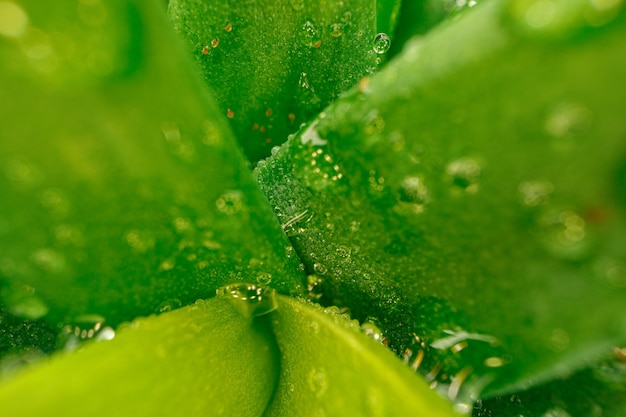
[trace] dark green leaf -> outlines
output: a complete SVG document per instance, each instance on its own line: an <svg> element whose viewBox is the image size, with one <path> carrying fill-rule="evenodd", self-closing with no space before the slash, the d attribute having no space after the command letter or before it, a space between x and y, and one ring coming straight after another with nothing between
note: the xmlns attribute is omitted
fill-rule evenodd
<svg viewBox="0 0 626 417"><path fill-rule="evenodd" d="M90 416L221 415L260 416L269 401L277 381L278 357L275 343L268 331L241 315L231 303L218 297L158 316L138 319L119 332L113 340L88 344L80 351L70 355L61 354L5 383L0 386L0 416L41 416L45 415Z"/></svg>
<svg viewBox="0 0 626 417"><path fill-rule="evenodd" d="M296 131L301 123L307 121L344 91L356 84L361 77L375 70L377 55L373 49L376 27L376 0L346 0L339 2L321 2L310 0L267 1L249 0L245 1L171 0L169 10L175 29L185 38L189 51L201 68L206 82L214 91L220 106L220 112L228 116L235 133L251 162L269 156L271 148L284 142L288 135Z"/></svg>
<svg viewBox="0 0 626 417"><path fill-rule="evenodd" d="M536 2L494 1L481 4L421 39L413 40L399 57L369 81L337 101L258 170L258 178L312 277L323 291L323 302L349 307L359 320L372 316L380 320L394 350L421 371L449 397L461 402L475 397L489 383L488 393L514 390L581 368L626 340L626 240L625 186L626 130L623 120L626 96L620 88L626 68L625 18L618 4L598 10L584 2L555 4L553 20L539 20L532 10ZM456 391L459 380L465 389Z"/></svg>

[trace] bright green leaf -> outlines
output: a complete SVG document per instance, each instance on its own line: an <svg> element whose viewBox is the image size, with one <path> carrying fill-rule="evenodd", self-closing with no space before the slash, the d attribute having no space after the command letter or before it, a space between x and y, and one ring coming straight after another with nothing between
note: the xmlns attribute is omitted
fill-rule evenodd
<svg viewBox="0 0 626 417"><path fill-rule="evenodd" d="M361 78L375 69L377 56L372 47L376 33L376 0L315 1L311 0L260 1L256 0L240 1L172 0L168 6L174 27L186 41L190 53L199 65L207 83L215 93L222 113L230 118L231 126L250 160L256 161L269 155L271 148L284 142L289 134L295 132L300 124L308 120L336 98L342 92L356 84Z"/></svg>
<svg viewBox="0 0 626 417"><path fill-rule="evenodd" d="M260 416L268 403L275 388L278 368L275 342L266 329L244 317L226 300L215 298L168 313L136 320L123 329L112 340L88 344L80 351L70 355L61 354L5 383L0 386L0 416L39 416L48 415L81 416L132 416L217 415Z"/></svg>
<svg viewBox="0 0 626 417"><path fill-rule="evenodd" d="M618 3L599 11L585 4L560 3L554 17L566 16L573 26L567 28L559 21L536 22L527 14L514 13L517 2L495 1L483 3L410 44L376 76L333 104L256 172L294 246L323 293L323 302L349 307L359 321L372 316L381 322L393 349L426 375L444 394L459 402L474 397L489 383L488 393L529 386L589 364L626 339L626 240L625 191L626 129L623 119L626 97L620 89L626 69L625 18Z"/></svg>
<svg viewBox="0 0 626 417"><path fill-rule="evenodd" d="M358 323L332 309L325 310L319 306L284 297L279 297L279 308L272 315L272 324L281 353L281 367L278 387L272 402L264 415L268 417L301 415L340 416L454 416L451 405L430 390L425 382L415 376L394 357L380 342L376 342L360 332Z"/></svg>
<svg viewBox="0 0 626 417"><path fill-rule="evenodd" d="M114 326L137 316L172 309L215 294L216 288L229 282L258 280L283 292L298 291L302 287L298 261L266 201L255 184L222 115L204 89L169 25L162 6L152 1L129 1L44 3L33 1L0 3L11 9L14 23L0 22L0 103L2 126L0 151L0 294L2 303L10 314L30 319L42 318L54 326L63 323L88 330L98 323Z"/></svg>

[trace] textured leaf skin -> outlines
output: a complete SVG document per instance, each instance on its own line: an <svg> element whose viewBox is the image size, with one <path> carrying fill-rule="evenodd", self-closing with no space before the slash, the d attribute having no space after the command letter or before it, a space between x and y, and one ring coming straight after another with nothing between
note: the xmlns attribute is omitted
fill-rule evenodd
<svg viewBox="0 0 626 417"><path fill-rule="evenodd" d="M15 37L0 36L0 102L2 126L0 152L0 300L8 313L28 319L43 319L53 327L65 323L75 323L88 315L112 325L157 311L175 308L215 294L216 288L227 283L260 279L285 293L301 291L303 277L290 245L252 177L223 117L185 57L176 35L169 29L163 6L151 1L110 0L104 4L45 3L24 0L19 8L27 18L24 32Z"/></svg>
<svg viewBox="0 0 626 417"><path fill-rule="evenodd" d="M342 93L357 83L359 79L375 69L377 56L371 47L376 33L376 0L345 0L341 2L309 0L261 1L251 0L242 1L172 0L169 5L169 13L174 27L185 40L189 51L199 65L207 85L214 91L221 112L229 117L234 132L250 161L255 162L269 155L271 148L286 141L287 137Z"/></svg>
<svg viewBox="0 0 626 417"><path fill-rule="evenodd" d="M626 96L618 88L626 70L623 11L615 10L602 16L588 15L584 3L567 3L552 24L533 30L524 18L529 2L491 1L481 5L408 45L404 52L370 80L336 102L256 171L259 181L310 272L321 276L325 302L348 307L360 321L370 315L381 321L394 351L412 358L422 349L426 351L420 368L425 374L436 373L439 386L448 396L454 376L464 382L465 395L472 399L490 382L486 395L527 387L589 363L626 339L624 265L625 206L624 202L625 128L621 111L626 105ZM584 19L604 22L591 28Z"/></svg>
<svg viewBox="0 0 626 417"><path fill-rule="evenodd" d="M276 384L278 359L275 342L266 329L241 315L232 304L222 298L214 298L175 311L136 320L123 329L110 341L88 344L81 351L68 355L60 354L0 386L0 414L6 416L36 416L51 415L81 416L90 415L149 416L162 415L179 416L202 415L218 415L259 416L269 401Z"/></svg>
<svg viewBox="0 0 626 417"><path fill-rule="evenodd" d="M425 382L417 378L405 367L381 344L369 338L359 331L359 324L348 317L331 310L325 310L318 305L302 302L291 298L279 297L279 308L272 315L272 324L281 353L280 381L272 402L264 415L268 417L303 415L353 416L455 416L451 405L430 390Z"/></svg>

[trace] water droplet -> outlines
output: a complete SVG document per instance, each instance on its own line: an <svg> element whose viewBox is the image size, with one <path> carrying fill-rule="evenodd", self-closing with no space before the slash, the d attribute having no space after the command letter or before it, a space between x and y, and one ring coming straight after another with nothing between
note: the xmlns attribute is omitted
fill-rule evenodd
<svg viewBox="0 0 626 417"><path fill-rule="evenodd" d="M589 248L589 242L586 238L586 225L584 219L572 211L566 210L560 211L556 210L545 213L539 220L539 226L542 233L542 240L546 249L554 255L566 259L575 260L585 256Z"/></svg>
<svg viewBox="0 0 626 417"><path fill-rule="evenodd" d="M263 285L268 285L271 283L272 279L272 275L268 273L264 272L257 274L257 276L256 280L258 284Z"/></svg>
<svg viewBox="0 0 626 417"><path fill-rule="evenodd" d="M161 271L168 271L172 270L175 266L175 262L174 259L166 259L159 265L158 270Z"/></svg>
<svg viewBox="0 0 626 417"><path fill-rule="evenodd" d="M555 138L569 138L581 135L587 131L591 125L592 119L592 112L586 107L577 103L566 102L555 106L549 114L545 123L545 128L546 132Z"/></svg>
<svg viewBox="0 0 626 417"><path fill-rule="evenodd" d="M171 298L171 299L166 300L159 304L155 311L156 314L159 314L177 309L181 307L182 303L179 299L175 298Z"/></svg>
<svg viewBox="0 0 626 417"><path fill-rule="evenodd" d="M173 224L176 232L180 234L187 232L192 229L192 224L190 220L188 218L178 217L173 220Z"/></svg>
<svg viewBox="0 0 626 417"><path fill-rule="evenodd" d="M319 104L322 100L316 94L314 89L309 80L307 72L301 72L299 76L298 83L299 91L301 98L302 103L307 104L313 107ZM313 127L317 124L317 120L309 126L315 128Z"/></svg>
<svg viewBox="0 0 626 417"><path fill-rule="evenodd" d="M0 35L10 38L18 38L24 35L28 26L29 20L27 13L18 5L16 3L8 1L0 1Z"/></svg>
<svg viewBox="0 0 626 417"><path fill-rule="evenodd" d="M218 126L214 123L210 121L205 121L202 126L203 132L204 134L202 138L202 143L208 146L219 146L222 142L222 138Z"/></svg>
<svg viewBox="0 0 626 417"><path fill-rule="evenodd" d="M240 191L236 190L232 190L225 193L219 197L216 201L216 205L219 211L226 214L231 215L240 212L244 207L243 199L243 195Z"/></svg>
<svg viewBox="0 0 626 417"><path fill-rule="evenodd" d="M339 258L348 259L350 258L352 252L350 248L345 246L338 246L336 249L336 253Z"/></svg>
<svg viewBox="0 0 626 417"><path fill-rule="evenodd" d="M314 263L313 268L316 274L323 276L324 275L328 272L328 270L326 266L320 263L316 263L318 262Z"/></svg>
<svg viewBox="0 0 626 417"><path fill-rule="evenodd" d="M276 295L274 289L253 284L245 283L237 283L224 286L216 290L216 295L229 299L242 314L247 317L255 317L267 314L277 309L278 305Z"/></svg>
<svg viewBox="0 0 626 417"><path fill-rule="evenodd" d="M343 23L338 22L336 23L332 23L329 28L330 35L334 38L338 38L342 36L344 31L345 24Z"/></svg>
<svg viewBox="0 0 626 417"><path fill-rule="evenodd" d="M314 274L307 276L307 298L313 301L319 301L323 295L322 289L323 279L321 276Z"/></svg>
<svg viewBox="0 0 626 417"><path fill-rule="evenodd" d="M139 253L144 253L153 248L155 243L154 238L148 233L144 232L134 229L133 229L126 233L125 237L126 241L131 248L135 251Z"/></svg>
<svg viewBox="0 0 626 417"><path fill-rule="evenodd" d="M375 53L380 55L386 53L390 49L391 43L390 37L385 33L380 33L375 36L373 44L373 49Z"/></svg>
<svg viewBox="0 0 626 417"><path fill-rule="evenodd" d="M385 126L385 122L381 115L380 115L378 110L374 109L365 117L365 125L364 130L366 134L371 136L374 135L378 135L383 132Z"/></svg>
<svg viewBox="0 0 626 417"><path fill-rule="evenodd" d="M522 203L527 206L538 206L548 201L549 197L554 190L554 186L549 181L527 181L520 183L518 189L521 195Z"/></svg>
<svg viewBox="0 0 626 417"><path fill-rule="evenodd" d="M31 258L33 262L37 267L46 272L54 274L58 274L64 271L66 265L65 258L59 253L51 249L39 249L33 253L32 258Z"/></svg>
<svg viewBox="0 0 626 417"><path fill-rule="evenodd" d="M173 122L164 122L161 127L162 132L171 153L182 160L190 163L195 157L195 149L193 143L188 140L184 140L177 124Z"/></svg>
<svg viewBox="0 0 626 417"><path fill-rule="evenodd" d="M360 327L362 332L369 337L374 340L382 344L385 340L382 330L379 328L374 319L367 319Z"/></svg>
<svg viewBox="0 0 626 417"><path fill-rule="evenodd" d="M312 369L309 374L307 379L308 385L311 391L319 398L323 396L326 391L328 387L328 383L326 373L324 369L320 368L321 369Z"/></svg>
<svg viewBox="0 0 626 417"><path fill-rule="evenodd" d="M403 202L418 205L423 211L423 205L427 203L430 199L428 190L421 179L415 176L409 176L404 178L400 184L399 197L400 201Z"/></svg>
<svg viewBox="0 0 626 417"><path fill-rule="evenodd" d="M300 36L300 40L303 45L314 48L318 48L321 44L321 31L317 29L313 21L308 18L303 24L301 28Z"/></svg>
<svg viewBox="0 0 626 417"><path fill-rule="evenodd" d="M469 158L462 158L454 161L447 165L446 170L447 174L452 178L453 184L469 192L474 192L478 191L478 183L481 172L481 165L475 159Z"/></svg>

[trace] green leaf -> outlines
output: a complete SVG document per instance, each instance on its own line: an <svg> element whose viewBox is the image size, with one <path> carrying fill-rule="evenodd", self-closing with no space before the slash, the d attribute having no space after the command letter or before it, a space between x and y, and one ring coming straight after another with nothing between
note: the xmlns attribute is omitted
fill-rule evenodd
<svg viewBox="0 0 626 417"><path fill-rule="evenodd" d="M215 93L222 113L229 116L232 128L250 160L256 161L269 155L271 148L284 142L303 122L307 121L332 101L342 92L356 84L360 78L375 69L377 56L372 47L376 33L376 0L313 1L309 0L267 1L245 1L171 0L169 6L169 11L174 27L186 41L189 51L200 67L205 80Z"/></svg>
<svg viewBox="0 0 626 417"><path fill-rule="evenodd" d="M408 368L403 366L385 347L360 333L358 323L334 310L284 297L279 297L279 309L272 313L272 324L281 353L281 367L278 387L265 416L317 415L360 415L374 416L397 415L426 416L453 416L452 407L429 388L423 380L415 377Z"/></svg>
<svg viewBox="0 0 626 417"><path fill-rule="evenodd" d="M216 298L168 313L136 320L122 330L110 341L88 344L80 351L70 355L59 355L0 386L0 415L40 416L44 415L91 416L117 415L126 416L235 414L239 416L259 416L267 405L275 388L278 368L276 345L268 330L244 317L226 300Z"/></svg>
<svg viewBox="0 0 626 417"><path fill-rule="evenodd" d="M461 402L473 398L490 383L485 395L526 387L587 365L626 340L626 275L624 174L626 163L626 131L622 114L626 97L619 89L626 71L624 14L619 3L604 10L590 9L587 3L559 3L552 21L533 21L532 4L525 3L526 13L520 12L521 2L492 1L480 4L462 16L411 42L400 56L374 77L333 104L257 171L258 179L311 275L323 293L322 302L349 307L356 319L378 318L394 350L421 371L449 397ZM454 380L465 382L460 392L452 388Z"/></svg>
<svg viewBox="0 0 626 417"><path fill-rule="evenodd" d="M580 371L562 380L552 381L529 390L511 395L491 399L479 402L475 408L473 417L488 417L492 416L515 417L522 415L526 417L534 417L553 416L558 417L585 416L622 417L626 411L626 365L623 358L624 350L615 350L621 352L622 359L612 358L601 361L598 365Z"/></svg>
<svg viewBox="0 0 626 417"><path fill-rule="evenodd" d="M65 324L90 330L97 323L113 326L140 315L176 308L215 294L216 288L235 281L258 280L283 292L300 291L303 279L299 263L265 199L252 178L224 119L184 54L160 4L150 1L111 0L105 3L93 2L51 4L31 1L1 3L11 21L3 19L0 25L0 104L3 140L0 144L0 298L8 313L33 320L41 318L55 327Z"/></svg>

